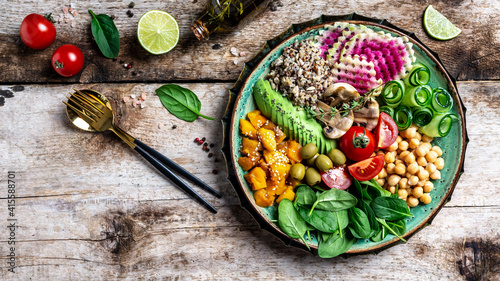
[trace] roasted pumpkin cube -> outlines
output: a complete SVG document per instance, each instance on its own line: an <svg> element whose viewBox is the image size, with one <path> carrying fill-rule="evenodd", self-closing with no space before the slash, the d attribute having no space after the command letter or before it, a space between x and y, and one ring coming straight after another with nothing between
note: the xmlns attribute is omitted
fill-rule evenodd
<svg viewBox="0 0 500 281"><path fill-rule="evenodd" d="M301 181L299 181L295 179L290 176L287 179L287 184L294 188L300 184L303 182Z"/></svg>
<svg viewBox="0 0 500 281"><path fill-rule="evenodd" d="M281 152L277 150L273 151L264 150L263 153L264 158L266 162L270 165L274 163L289 163L289 160L287 156Z"/></svg>
<svg viewBox="0 0 500 281"><path fill-rule="evenodd" d="M263 128L271 130L274 130L274 128L276 125L270 120L269 120L261 127Z"/></svg>
<svg viewBox="0 0 500 281"><path fill-rule="evenodd" d="M242 135L252 139L257 139L257 131L254 126L250 123L250 121L244 119L240 119L239 129L240 129Z"/></svg>
<svg viewBox="0 0 500 281"><path fill-rule="evenodd" d="M285 155L287 155L289 147L288 148L289 144L289 141L283 141L277 144L277 148L276 148L277 150Z"/></svg>
<svg viewBox="0 0 500 281"><path fill-rule="evenodd" d="M277 162L270 164L270 179L275 181L282 180L284 181L288 176L291 166L290 164L284 163Z"/></svg>
<svg viewBox="0 0 500 281"><path fill-rule="evenodd" d="M269 177L269 169L270 169L269 165L262 156L256 165L260 167L266 172L266 177Z"/></svg>
<svg viewBox="0 0 500 281"><path fill-rule="evenodd" d="M278 197L276 200L276 202L279 204L284 198L288 199L293 202L295 198L295 192L294 192L292 187L290 186L288 186L284 192L280 195Z"/></svg>
<svg viewBox="0 0 500 281"><path fill-rule="evenodd" d="M279 195L283 193L286 189L287 187L285 183L285 179L281 179L275 180L268 179L267 184L266 190L271 194L274 195Z"/></svg>
<svg viewBox="0 0 500 281"><path fill-rule="evenodd" d="M253 167L258 163L261 158L260 156L250 156L248 157L239 157L238 159L238 163L243 170L246 171L250 170Z"/></svg>
<svg viewBox="0 0 500 281"><path fill-rule="evenodd" d="M266 178L266 174L264 170L261 169L263 168L258 167L254 167L250 172L244 175L245 180L250 184L252 190L256 190L263 189L267 187Z"/></svg>
<svg viewBox="0 0 500 281"><path fill-rule="evenodd" d="M256 129L258 129L260 128L267 123L268 119L264 116L263 116L259 110L256 110L249 112L247 116L249 120Z"/></svg>
<svg viewBox="0 0 500 281"><path fill-rule="evenodd" d="M273 130L275 133L275 139L277 144L278 144L285 140L287 136L286 135L279 127L280 126L275 126L273 129Z"/></svg>
<svg viewBox="0 0 500 281"><path fill-rule="evenodd" d="M302 146L297 142L293 140L289 143L287 155L289 159L294 161L296 163L300 162L303 160L300 151L301 153Z"/></svg>
<svg viewBox="0 0 500 281"><path fill-rule="evenodd" d="M264 148L270 151L272 151L276 150L276 142L275 135L274 131L263 128L261 128L257 130L258 139L262 144Z"/></svg>
<svg viewBox="0 0 500 281"><path fill-rule="evenodd" d="M256 202L257 205L261 207L267 207L272 206L275 200L275 196L271 194L265 189L258 189L254 194L254 198Z"/></svg>
<svg viewBox="0 0 500 281"><path fill-rule="evenodd" d="M242 139L242 143L240 151L243 155L248 156L255 156L260 155L259 151L262 150L262 146L260 142L258 140L254 140L249 138L243 137Z"/></svg>

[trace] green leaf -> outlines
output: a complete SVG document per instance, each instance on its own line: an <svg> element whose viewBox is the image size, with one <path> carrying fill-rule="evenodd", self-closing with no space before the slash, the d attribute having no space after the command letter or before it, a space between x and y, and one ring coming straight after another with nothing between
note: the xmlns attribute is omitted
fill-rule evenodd
<svg viewBox="0 0 500 281"><path fill-rule="evenodd" d="M156 90L156 94L159 96L160 100L166 109L171 113L180 119L185 121L192 122L197 119L198 116L211 120L214 120L214 118L208 117L203 115L199 113L201 108L201 103L195 93L190 90L174 84L168 84L162 86Z"/></svg>
<svg viewBox="0 0 500 281"><path fill-rule="evenodd" d="M344 231L343 235L338 235L331 237L326 241L322 239L319 243L318 248L318 255L323 258L332 258L344 253L351 248L352 245L356 242L356 238L353 237L348 231Z"/></svg>
<svg viewBox="0 0 500 281"><path fill-rule="evenodd" d="M370 206L365 200L359 200L358 205L359 208L366 214L369 221L371 230L373 231L372 235L376 233L377 233L380 228L380 226L373 211Z"/></svg>
<svg viewBox="0 0 500 281"><path fill-rule="evenodd" d="M323 232L328 233L333 233L337 230L339 226L337 222L337 218L333 212L318 210L314 210L310 216L308 215L309 211L307 208L299 207L298 211L301 216L305 221L316 229Z"/></svg>
<svg viewBox="0 0 500 281"><path fill-rule="evenodd" d="M278 219L279 225L282 231L292 238L297 239L301 239L308 248L309 247L303 236L307 232L307 227L306 222L302 218L298 212L294 207L292 202L288 199L283 199L280 203L278 207Z"/></svg>
<svg viewBox="0 0 500 281"><path fill-rule="evenodd" d="M333 188L326 191L317 196L317 200L313 205L311 209L310 214L316 208L321 210L330 211L339 211L348 209L356 205L357 201L356 197L352 195L348 192L343 190Z"/></svg>
<svg viewBox="0 0 500 281"><path fill-rule="evenodd" d="M317 197L314 191L307 185L303 184L299 185L296 193L295 198L294 204L300 206L309 206L313 205L317 198Z"/></svg>
<svg viewBox="0 0 500 281"><path fill-rule="evenodd" d="M349 216L349 227L354 237L359 238L369 238L371 233L371 230L370 223L367 216L361 209L354 207L348 210Z"/></svg>
<svg viewBox="0 0 500 281"><path fill-rule="evenodd" d="M398 220L402 219L406 217L411 217L412 215L409 210L407 203L403 200L398 198L390 197L376 197L371 203L371 207L377 217L387 220Z"/></svg>
<svg viewBox="0 0 500 281"><path fill-rule="evenodd" d="M109 16L104 14L96 15L89 9L89 13L92 15L91 26L92 33L97 45L104 56L108 58L112 58L117 57L119 53L120 41L118 29L116 27L113 20Z"/></svg>
<svg viewBox="0 0 500 281"><path fill-rule="evenodd" d="M406 242L406 241L401 235L388 225L386 221L383 219L377 218L377 221L381 224L390 232L404 242Z"/></svg>

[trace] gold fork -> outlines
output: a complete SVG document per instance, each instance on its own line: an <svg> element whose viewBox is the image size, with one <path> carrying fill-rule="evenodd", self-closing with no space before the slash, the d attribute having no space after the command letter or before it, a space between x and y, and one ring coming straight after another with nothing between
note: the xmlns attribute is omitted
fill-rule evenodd
<svg viewBox="0 0 500 281"><path fill-rule="evenodd" d="M220 194L205 183L165 156L131 136L120 128L114 124L114 115L106 98L96 92L97 95L91 93L95 91L86 90L82 91L74 90L77 91L68 98L68 102L62 102L64 103L95 130L100 132L108 130L113 132L132 148L135 150L169 179L207 208L214 213L218 211L181 179L168 168L170 168L174 170L191 181L197 184L217 197L221 198Z"/></svg>

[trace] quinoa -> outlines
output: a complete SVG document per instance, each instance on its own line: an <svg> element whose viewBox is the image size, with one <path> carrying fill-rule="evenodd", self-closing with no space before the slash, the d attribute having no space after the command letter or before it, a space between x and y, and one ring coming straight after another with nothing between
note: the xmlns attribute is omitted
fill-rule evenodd
<svg viewBox="0 0 500 281"><path fill-rule="evenodd" d="M279 91L296 105L303 107L306 106L315 107L317 100L322 99L323 93L330 84L333 84L334 80L331 65L321 57L321 50L313 46L311 40L305 40L300 42L297 41L289 46L284 48L283 54L271 63L270 71L267 77L272 88Z"/></svg>

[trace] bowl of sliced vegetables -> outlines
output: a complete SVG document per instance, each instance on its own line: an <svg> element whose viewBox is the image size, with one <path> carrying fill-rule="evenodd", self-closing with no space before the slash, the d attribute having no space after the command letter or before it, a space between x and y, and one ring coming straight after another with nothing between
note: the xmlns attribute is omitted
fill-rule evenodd
<svg viewBox="0 0 500 281"><path fill-rule="evenodd" d="M228 168L228 178L238 195L242 205L256 220L260 226L278 237L285 243L311 252L323 258L380 251L394 245L406 242L409 237L430 223L450 197L463 169L464 156L468 140L465 125L465 109L460 99L455 82L434 52L430 50L413 35L385 21L350 14L343 16L324 16L308 22L294 25L279 36L267 42L261 52L245 65L238 81L230 91L231 96L223 122L225 135L223 149Z"/></svg>

